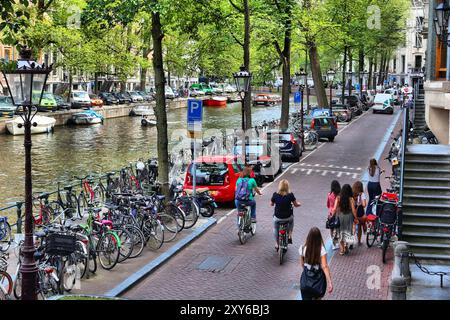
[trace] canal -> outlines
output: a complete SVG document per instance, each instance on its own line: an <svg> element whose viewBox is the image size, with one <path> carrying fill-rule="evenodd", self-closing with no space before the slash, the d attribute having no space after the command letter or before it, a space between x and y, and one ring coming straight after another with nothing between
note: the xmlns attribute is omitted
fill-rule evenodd
<svg viewBox="0 0 450 320"><path fill-rule="evenodd" d="M157 134L156 127L141 127L140 117L123 117L105 120L103 125L81 126L66 126L56 127L54 134L38 134L32 136L33 144L32 150L33 172L33 193L48 191L53 191L57 189L57 181L74 182L73 176L84 176L92 172L104 172L116 170L131 162L144 158L156 157L156 140ZM24 192L24 157L23 136L14 136L5 134L0 136L0 208L10 204L15 201L22 201ZM226 108L204 108L204 117L203 128L232 129L241 127L241 103L228 104ZM169 140L174 129L186 129L186 118L187 108L169 110L168 117ZM268 107L254 107L252 111L254 124L280 117L280 105Z"/></svg>

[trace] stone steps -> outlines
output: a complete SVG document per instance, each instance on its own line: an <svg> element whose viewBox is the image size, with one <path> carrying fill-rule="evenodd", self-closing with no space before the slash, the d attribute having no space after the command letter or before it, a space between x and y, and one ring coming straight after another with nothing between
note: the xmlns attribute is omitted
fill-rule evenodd
<svg viewBox="0 0 450 320"><path fill-rule="evenodd" d="M428 223L426 222L435 223L450 223L450 213L432 213L424 210L416 213L409 212L407 213L403 212L403 220L405 221L413 223Z"/></svg>

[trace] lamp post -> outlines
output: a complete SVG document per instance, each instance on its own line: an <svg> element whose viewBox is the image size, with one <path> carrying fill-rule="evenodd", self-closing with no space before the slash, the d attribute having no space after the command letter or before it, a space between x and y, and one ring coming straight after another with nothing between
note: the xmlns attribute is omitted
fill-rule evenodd
<svg viewBox="0 0 450 320"><path fill-rule="evenodd" d="M51 66L40 65L31 58L32 53L30 49L22 48L19 60L11 63L3 64L2 68L2 72L5 78L8 90L19 115L23 119L25 156L25 235L24 244L22 248L23 258L19 271L22 277L22 300L36 300L36 293L38 269L34 257L35 250L33 236L32 197L32 182L31 149L32 145L31 136L31 126L37 126L32 121L37 112L37 108L40 104L47 80L48 75L51 71Z"/></svg>
<svg viewBox="0 0 450 320"><path fill-rule="evenodd" d="M300 81L300 87L299 87L301 94L301 111L300 109L301 117L301 130L302 144L302 148L303 152L305 150L304 139L304 103L303 105L304 97L304 89L308 90L307 87L307 73L303 70L305 69L301 68L299 73ZM308 111L308 107L307 105L307 109Z"/></svg>
<svg viewBox="0 0 450 320"><path fill-rule="evenodd" d="M329 104L330 111L330 115L332 115L332 90L333 82L336 72L332 69L330 68L327 72L327 76L330 88L330 106Z"/></svg>
<svg viewBox="0 0 450 320"><path fill-rule="evenodd" d="M240 71L233 74L237 90L241 99L242 107L242 129L245 133L246 128L245 123L245 102L244 100L245 96L249 91L252 74L247 71L244 66L240 66Z"/></svg>
<svg viewBox="0 0 450 320"><path fill-rule="evenodd" d="M434 22L436 35L440 39L442 43L446 43L448 48L447 50L446 71L446 80L450 82L450 54L449 50L450 46L450 5L445 1L438 4L435 10L435 16Z"/></svg>

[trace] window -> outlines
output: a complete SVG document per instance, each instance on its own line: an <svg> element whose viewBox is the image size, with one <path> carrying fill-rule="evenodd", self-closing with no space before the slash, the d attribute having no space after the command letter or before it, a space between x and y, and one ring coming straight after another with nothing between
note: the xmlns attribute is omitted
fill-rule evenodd
<svg viewBox="0 0 450 320"><path fill-rule="evenodd" d="M416 57L415 55L415 68L417 69L421 69L422 67L422 57L421 55L417 55Z"/></svg>
<svg viewBox="0 0 450 320"><path fill-rule="evenodd" d="M403 55L401 56L402 66L402 73L405 73L406 67L406 59L405 55Z"/></svg>
<svg viewBox="0 0 450 320"><path fill-rule="evenodd" d="M11 49L7 48L5 48L4 51L4 58L6 62L9 62L11 59Z"/></svg>

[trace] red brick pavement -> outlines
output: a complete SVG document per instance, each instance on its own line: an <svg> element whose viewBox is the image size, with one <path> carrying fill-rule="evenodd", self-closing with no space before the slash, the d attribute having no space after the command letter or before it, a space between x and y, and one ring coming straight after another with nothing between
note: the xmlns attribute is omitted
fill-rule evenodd
<svg viewBox="0 0 450 320"><path fill-rule="evenodd" d="M269 205L270 198L277 186L277 182L270 184L264 189L262 197L257 197L257 234L244 245L239 244L234 214L222 221L148 277L124 294L125 298L138 299L193 299L197 300L210 299L218 300L223 299L296 299L298 295L298 285L300 273L298 248L304 242L311 227L316 226L320 228L325 239L329 238L325 225L326 213L325 201L331 180L338 178L341 184L350 183L361 178L361 174L380 142L391 122L393 117L368 113L354 122L337 137L335 143L325 143L320 148L284 173L282 177L290 180L293 192L303 204L301 208L295 210L294 244L290 246L284 264L280 267L274 247L272 232L272 216L273 210ZM367 277L365 273L367 266L381 263L381 256L375 253L376 249L356 248L349 256L332 258L331 267L336 288L330 299L379 299L383 297L375 292L365 290ZM218 257L230 260L221 270L208 271L197 268L207 257ZM387 275L389 271L385 268L382 273Z"/></svg>

